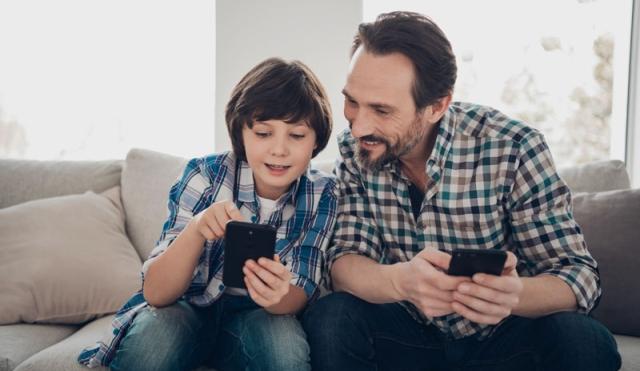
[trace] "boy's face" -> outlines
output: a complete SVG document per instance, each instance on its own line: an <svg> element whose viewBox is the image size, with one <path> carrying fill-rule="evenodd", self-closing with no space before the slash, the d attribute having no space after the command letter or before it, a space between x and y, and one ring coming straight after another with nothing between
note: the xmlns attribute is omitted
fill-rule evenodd
<svg viewBox="0 0 640 371"><path fill-rule="evenodd" d="M299 178L306 170L311 159L313 151L316 147L316 132L304 122L291 124L280 120L268 120L266 121L254 121L252 129L245 125L242 133L247 160L252 170L257 194L261 197L274 200L278 198L286 192L291 184Z"/></svg>

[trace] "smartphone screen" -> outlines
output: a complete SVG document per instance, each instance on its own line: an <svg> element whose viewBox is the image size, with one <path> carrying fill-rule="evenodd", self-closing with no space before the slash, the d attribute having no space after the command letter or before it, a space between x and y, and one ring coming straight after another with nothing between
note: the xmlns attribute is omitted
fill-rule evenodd
<svg viewBox="0 0 640 371"><path fill-rule="evenodd" d="M497 250L463 249L455 249L452 253L452 257L448 272L449 275L460 276L472 276L477 273L483 273L495 275L501 275L507 256L505 251Z"/></svg>
<svg viewBox="0 0 640 371"><path fill-rule="evenodd" d="M230 287L245 288L244 280L244 274L242 269L247 259L252 259L256 261L262 257L273 259L275 247L276 235L276 228L269 225L249 223L245 222L231 221L226 226L224 248L223 284Z"/></svg>

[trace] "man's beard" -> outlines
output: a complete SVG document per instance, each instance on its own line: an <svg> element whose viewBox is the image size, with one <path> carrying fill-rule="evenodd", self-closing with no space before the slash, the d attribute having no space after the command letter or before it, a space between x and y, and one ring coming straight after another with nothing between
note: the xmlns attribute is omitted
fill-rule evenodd
<svg viewBox="0 0 640 371"><path fill-rule="evenodd" d="M375 141L379 142L385 146L385 151L375 159L371 157L371 151L362 148L359 143L356 146L356 154L355 159L360 166L375 172L380 170L387 164L397 160L411 151L424 137L426 130L426 126L421 121L419 115L414 121L408 131L401 137L393 145L385 138L372 135L368 135L357 139L358 142L363 141Z"/></svg>

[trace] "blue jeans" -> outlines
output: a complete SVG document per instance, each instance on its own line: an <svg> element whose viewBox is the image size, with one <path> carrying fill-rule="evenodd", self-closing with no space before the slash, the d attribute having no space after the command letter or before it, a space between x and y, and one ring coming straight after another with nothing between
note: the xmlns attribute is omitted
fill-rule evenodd
<svg viewBox="0 0 640 371"><path fill-rule="evenodd" d="M260 308L248 297L224 295L211 306L202 308L180 301L170 306L161 308L150 308L138 314L120 343L110 366L111 370L190 370L206 363L220 370L310 370L309 348L301 325L295 316L287 315L273 315Z"/></svg>
<svg viewBox="0 0 640 371"><path fill-rule="evenodd" d="M480 341L473 337L469 337L457 340L445 337L435 326L418 324L400 304L372 304L346 293L333 293L318 300L304 315L303 322L311 349L311 362L314 370L460 370L478 371L523 370L601 371L618 370L621 364L615 341L609 331L598 322L587 316L571 312L563 312L535 319L512 316L500 325L489 339Z"/></svg>

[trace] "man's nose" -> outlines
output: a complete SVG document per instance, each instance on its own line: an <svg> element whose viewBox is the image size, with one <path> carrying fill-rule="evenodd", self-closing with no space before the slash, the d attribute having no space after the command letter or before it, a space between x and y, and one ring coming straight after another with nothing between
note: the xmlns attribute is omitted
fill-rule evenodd
<svg viewBox="0 0 640 371"><path fill-rule="evenodd" d="M356 111L351 120L349 121L352 134L353 137L358 138L373 134L374 130L374 125L372 125L370 119L364 110L361 109Z"/></svg>

